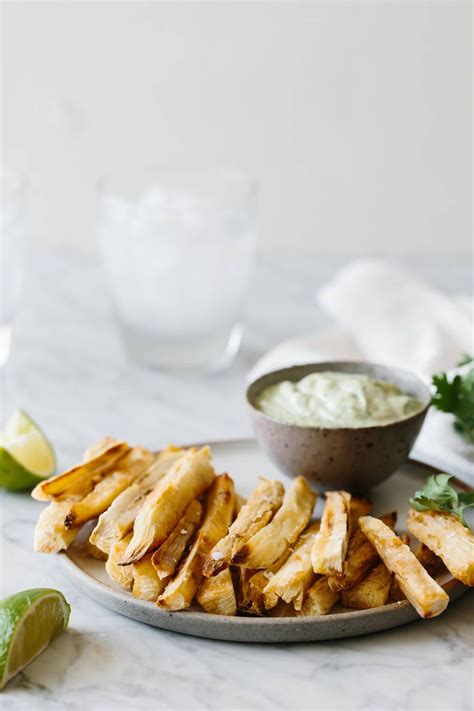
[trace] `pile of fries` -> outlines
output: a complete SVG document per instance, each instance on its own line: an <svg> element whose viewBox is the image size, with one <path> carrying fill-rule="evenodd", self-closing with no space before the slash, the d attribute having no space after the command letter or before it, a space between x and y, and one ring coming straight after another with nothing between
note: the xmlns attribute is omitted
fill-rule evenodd
<svg viewBox="0 0 474 711"><path fill-rule="evenodd" d="M327 492L321 521L311 519L317 497L303 477L296 478L286 492L280 482L261 478L246 502L236 493L233 480L228 474L215 475L209 447L181 449L171 445L157 455L142 447L133 447L107 437L86 451L82 464L37 485L32 494L35 499L50 502L40 515L35 531L34 550L52 553L68 548L86 522L96 522L85 545L88 554L105 561L105 568L111 579L137 597L152 601L165 610L184 610L195 600L208 613L223 615L247 614L282 616L326 615L338 604L351 609L373 608L407 598L423 618L439 615L446 607L450 598L435 578L448 571L465 585L474 586L474 536L454 515L430 511L420 512L410 509L407 530L420 541L413 553L407 536L398 537L394 531L397 515L393 511L377 518L370 515L372 502L343 491Z"/></svg>

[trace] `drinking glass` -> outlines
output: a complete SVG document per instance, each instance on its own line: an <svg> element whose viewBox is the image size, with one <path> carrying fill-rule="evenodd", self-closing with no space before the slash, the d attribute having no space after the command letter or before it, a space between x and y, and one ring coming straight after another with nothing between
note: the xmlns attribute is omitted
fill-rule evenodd
<svg viewBox="0 0 474 711"><path fill-rule="evenodd" d="M14 318L17 311L20 299L23 277L24 238L25 222L26 180L21 176L2 170L0 174L0 368L5 365L9 356Z"/></svg>
<svg viewBox="0 0 474 711"><path fill-rule="evenodd" d="M256 184L238 171L223 169L150 168L138 173L131 173L100 181L98 187L100 199L99 238L119 326L126 349L135 361L165 369L218 370L229 365L238 351L242 335L242 313L254 262L256 234Z"/></svg>

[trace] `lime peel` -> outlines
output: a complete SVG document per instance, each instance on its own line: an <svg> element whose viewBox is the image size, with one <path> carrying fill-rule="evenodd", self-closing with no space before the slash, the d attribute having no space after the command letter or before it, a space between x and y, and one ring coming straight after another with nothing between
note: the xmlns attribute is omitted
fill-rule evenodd
<svg viewBox="0 0 474 711"><path fill-rule="evenodd" d="M23 591L8 597L0 601L0 688L4 687L7 682L23 669L49 646L50 642L67 626L71 609L62 593L54 589L42 588L37 588Z"/></svg>
<svg viewBox="0 0 474 711"><path fill-rule="evenodd" d="M31 488L42 480L51 476L55 473L56 465L54 451L51 445L41 430L31 418L24 411L16 411L9 420L0 434L0 486L10 490L19 490Z"/></svg>

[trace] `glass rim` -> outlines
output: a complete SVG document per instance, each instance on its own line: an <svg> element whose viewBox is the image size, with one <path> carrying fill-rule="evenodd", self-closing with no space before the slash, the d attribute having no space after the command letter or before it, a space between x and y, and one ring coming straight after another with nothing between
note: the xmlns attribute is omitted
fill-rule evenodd
<svg viewBox="0 0 474 711"><path fill-rule="evenodd" d="M124 186L119 184L129 179L143 179L150 178L148 185L167 186L167 179L174 177L185 179L194 176L195 178L207 176L217 180L226 180L230 186L233 181L240 189L241 193L250 196L257 193L259 186L259 180L241 169L229 164L166 162L155 162L142 165L131 165L129 170L124 167L98 177L94 184L94 190L98 197L124 197L130 201L130 196L125 194Z"/></svg>

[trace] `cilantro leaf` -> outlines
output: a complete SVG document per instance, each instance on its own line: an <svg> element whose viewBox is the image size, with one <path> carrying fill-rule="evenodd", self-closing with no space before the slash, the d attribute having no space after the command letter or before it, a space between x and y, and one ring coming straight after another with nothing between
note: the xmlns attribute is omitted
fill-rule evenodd
<svg viewBox="0 0 474 711"><path fill-rule="evenodd" d="M453 379L449 380L447 374L443 373L434 375L432 381L436 390L433 397L433 405L441 411L454 414L455 418L454 425L455 429L469 440L474 443L474 366L467 373L455 375ZM465 355L461 362L465 365L473 361L472 357Z"/></svg>
<svg viewBox="0 0 474 711"><path fill-rule="evenodd" d="M410 505L418 511L425 511L430 510L450 513L456 515L460 520L464 526L468 526L464 518L464 510L470 507L474 507L474 491L466 493L459 493L448 483L452 476L445 473L429 476L427 481L422 489L415 492L414 496L409 501Z"/></svg>

